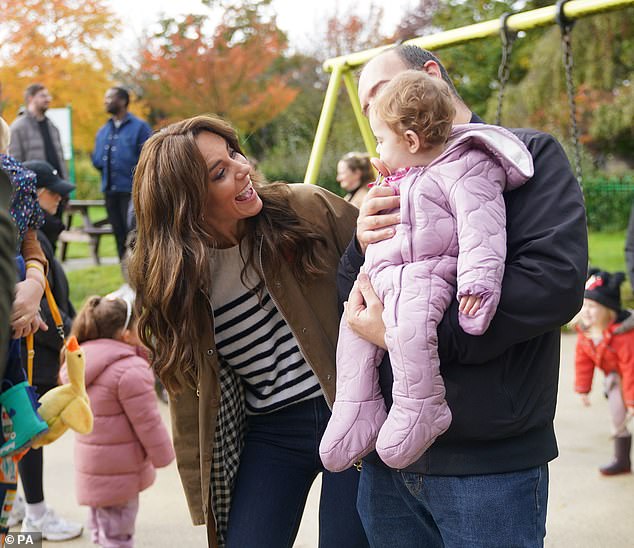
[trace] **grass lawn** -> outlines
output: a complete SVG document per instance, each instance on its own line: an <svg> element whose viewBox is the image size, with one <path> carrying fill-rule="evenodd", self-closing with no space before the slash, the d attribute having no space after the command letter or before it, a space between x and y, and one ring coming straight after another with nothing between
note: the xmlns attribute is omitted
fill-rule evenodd
<svg viewBox="0 0 634 548"><path fill-rule="evenodd" d="M612 272L619 271L626 272L624 251L625 239L625 231L613 233L603 232L589 234L589 257L591 266Z"/></svg>
<svg viewBox="0 0 634 548"><path fill-rule="evenodd" d="M607 232L593 233L589 234L589 257L591 266L612 272L619 271L627 273L626 268L624 252L625 238L625 231L611 233ZM626 280L621 287L622 298L624 306L631 309L634 308L634 296L632 293L630 282Z"/></svg>
<svg viewBox="0 0 634 548"><path fill-rule="evenodd" d="M100 237L99 253L100 257L117 257L116 242L114 236L109 235ZM78 242L70 242L67 248L67 258L82 258L90 256L90 249L88 243ZM94 222L107 218L105 207L91 207L89 210L90 219ZM74 215L72 221L72 226L82 226L81 218L79 215ZM63 221L66 222L65 216Z"/></svg>
<svg viewBox="0 0 634 548"><path fill-rule="evenodd" d="M87 297L93 295L105 295L117 289L123 282L120 265L112 265L98 266L85 269L68 272L67 277L69 282L70 294L70 299L77 311L81 307Z"/></svg>

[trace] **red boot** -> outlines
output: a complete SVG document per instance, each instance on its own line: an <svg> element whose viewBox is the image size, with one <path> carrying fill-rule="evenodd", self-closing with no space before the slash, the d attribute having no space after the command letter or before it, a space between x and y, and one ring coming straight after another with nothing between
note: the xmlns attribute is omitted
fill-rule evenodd
<svg viewBox="0 0 634 548"><path fill-rule="evenodd" d="M631 464L630 455L632 439L631 435L626 437L618 437L614 439L615 454L613 461L609 464L600 468L600 474L608 476L629 473L631 472Z"/></svg>

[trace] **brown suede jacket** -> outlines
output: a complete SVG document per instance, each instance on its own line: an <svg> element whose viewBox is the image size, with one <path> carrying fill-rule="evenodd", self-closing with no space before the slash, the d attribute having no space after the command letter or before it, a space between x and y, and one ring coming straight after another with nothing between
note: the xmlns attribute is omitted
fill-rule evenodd
<svg viewBox="0 0 634 548"><path fill-rule="evenodd" d="M326 274L302 284L296 280L287 264L283 262L279 276L273 275L265 257L261 258L267 289L291 328L307 361L315 372L328 402L332 406L335 394L335 359L339 322L336 282L337 269L341 255L354 232L358 210L337 196L317 186L302 184L288 185L289 206L297 213L298 217L327 239L327 247L320 249L327 268ZM208 331L210 343L206 358L206 366L199 370L193 386L186 386L171 403L172 427L179 471L193 521L197 525L207 523L209 546L218 545L215 527L214 500L210 482L213 449L220 404L219 363L213 336L212 312L210 308Z"/></svg>

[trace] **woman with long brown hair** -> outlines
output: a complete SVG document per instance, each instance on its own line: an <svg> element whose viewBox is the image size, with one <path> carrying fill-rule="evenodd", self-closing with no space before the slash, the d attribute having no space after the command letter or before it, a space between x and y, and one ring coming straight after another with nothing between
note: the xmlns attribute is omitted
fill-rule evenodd
<svg viewBox="0 0 634 548"><path fill-rule="evenodd" d="M336 196L314 185L265 184L243 155L235 132L227 123L213 116L199 116L171 125L150 138L144 146L134 178L133 197L137 218L137 238L130 262L130 281L136 289L140 336L151 350L153 366L170 392L173 433L179 469L194 523L207 525L210 546L281 548L293 545L310 485L322 468L317 448L329 416L335 388L335 353L338 323L335 277L339 259L354 229L357 210ZM351 470L341 474L323 473L320 513L320 546L368 546L355 507L358 472Z"/></svg>

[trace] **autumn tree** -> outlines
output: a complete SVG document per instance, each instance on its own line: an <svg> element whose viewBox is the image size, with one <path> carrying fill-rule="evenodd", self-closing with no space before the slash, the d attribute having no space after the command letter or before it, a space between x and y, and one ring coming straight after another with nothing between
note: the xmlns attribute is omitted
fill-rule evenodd
<svg viewBox="0 0 634 548"><path fill-rule="evenodd" d="M320 41L320 45L317 54L324 59L348 54L378 46L387 42L386 37L382 32L381 25L383 18L383 8L377 6L373 1L362 6L364 13L358 11L359 5L349 7L343 10L337 7L332 15L327 19L324 39Z"/></svg>
<svg viewBox="0 0 634 548"><path fill-rule="evenodd" d="M30 84L36 82L44 84L53 95L53 107L69 105L73 106L74 144L77 149L90 150L93 144L95 133L104 120L103 103L103 93L112 83L110 79L112 64L107 47L120 23L103 0L0 0L0 91L0 109L4 118L10 122L14 119L23 100L24 89Z"/></svg>
<svg viewBox="0 0 634 548"><path fill-rule="evenodd" d="M383 11L372 2L345 9L337 7L317 25L312 34L314 42L309 44L306 51L295 54L284 60L280 68L288 76L293 87L299 90L298 98L274 121L255 133L251 139L252 147L261 160L260 167L269 178L287 180L292 182L303 181L330 75L323 70L322 63L328 58L370 48L387 42L381 24ZM346 91L342 85L317 184L336 192L340 190L335 178L337 161L345 152L365 149Z"/></svg>
<svg viewBox="0 0 634 548"><path fill-rule="evenodd" d="M293 101L297 93L287 82L287 78L275 69L287 46L286 36L277 28L274 17L265 18L255 4L248 2L234 7L225 7L221 21L211 33L206 30L209 23L207 16L189 15L182 19L167 19L162 22L162 30L150 39L141 52L139 69L131 76L150 109L150 118L159 124L205 112L211 112L229 120L244 137L270 122Z"/></svg>
<svg viewBox="0 0 634 548"><path fill-rule="evenodd" d="M440 6L441 0L422 0L407 9L397 26L393 37L393 41L403 41L430 34L439 30L434 25L434 18Z"/></svg>

